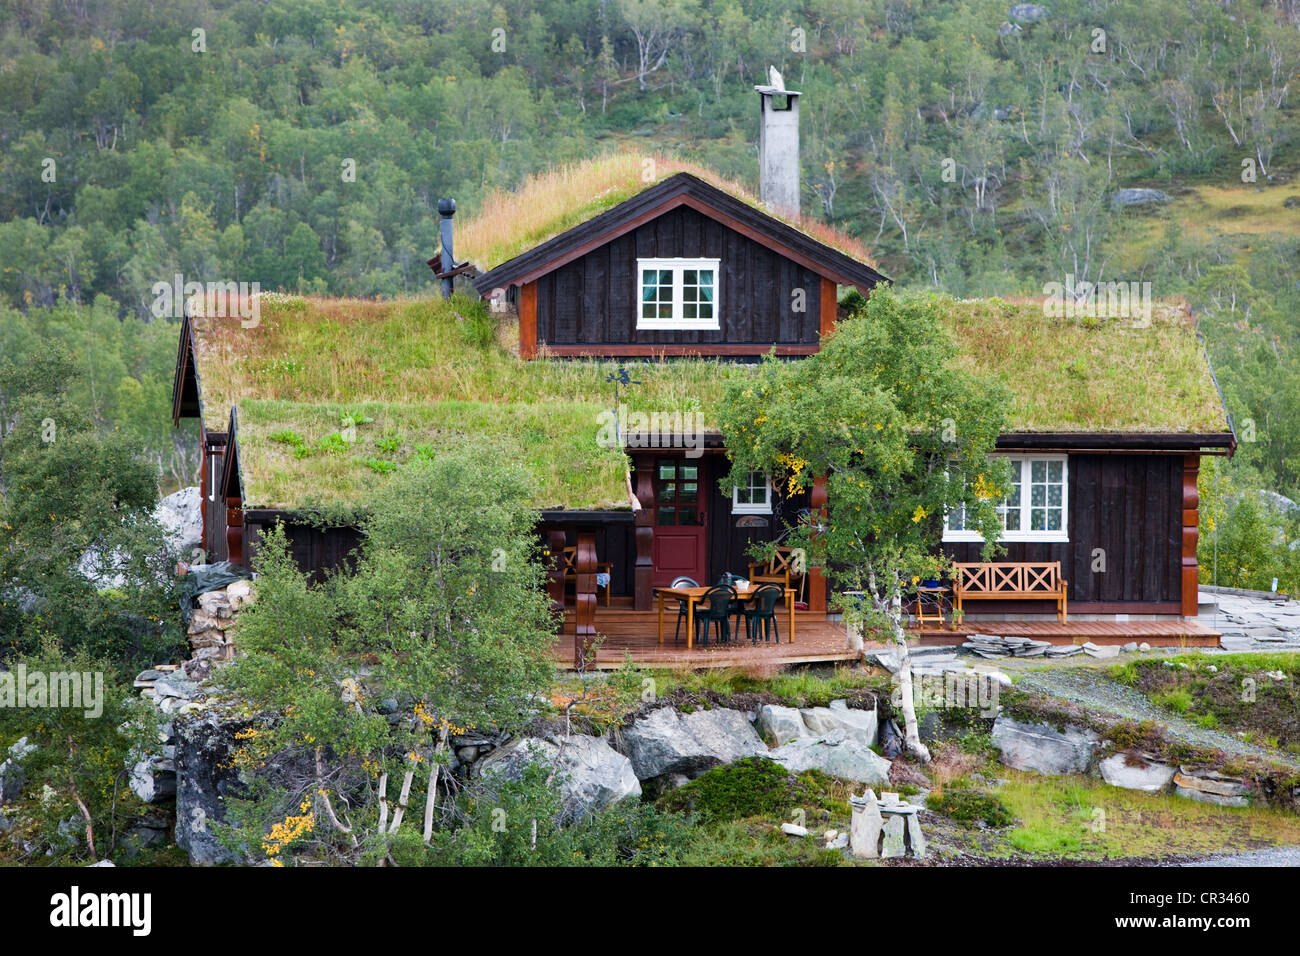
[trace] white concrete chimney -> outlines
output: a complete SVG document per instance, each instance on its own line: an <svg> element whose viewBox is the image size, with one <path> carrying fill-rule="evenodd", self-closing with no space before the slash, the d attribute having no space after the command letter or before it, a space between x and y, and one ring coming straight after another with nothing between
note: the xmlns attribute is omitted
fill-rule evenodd
<svg viewBox="0 0 1300 956"><path fill-rule="evenodd" d="M782 76L774 67L769 67L769 85L754 87L760 96L761 116L759 153L760 175L760 199L772 211L791 217L798 217L800 212L800 184L798 98L801 94L797 91L786 90Z"/></svg>

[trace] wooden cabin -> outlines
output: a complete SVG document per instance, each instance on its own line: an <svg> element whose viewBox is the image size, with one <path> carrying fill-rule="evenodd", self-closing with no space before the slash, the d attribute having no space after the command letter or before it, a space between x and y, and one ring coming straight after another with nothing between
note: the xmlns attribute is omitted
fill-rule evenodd
<svg viewBox="0 0 1300 956"><path fill-rule="evenodd" d="M552 595L566 600L558 556L573 548L582 584L573 597L597 628L625 613L627 627L645 627L656 589L683 575L709 585L728 572L745 575L754 544L779 541L800 515L829 505L823 483L793 497L761 473L733 492L720 489L728 453L709 416L725 384L769 351L793 362L816 351L841 318L841 298L887 281L855 240L759 200L706 170L658 159L650 176L640 157L612 157L536 178L517 191L488 198L479 216L452 231L455 203L441 202L443 253L431 262L448 292L457 287L485 300L500 323L495 346L467 345L453 299L389 303L268 299L258 326L187 314L178 351L173 416L202 419L205 548L211 558L250 562L266 529L284 524L301 568L318 573L346 561L360 539L355 523L336 516L364 513L369 492L405 461L468 435L490 433L506 457L534 462L539 537L554 558ZM1179 620L1197 615L1198 469L1202 455L1231 454L1236 443L1191 316L1180 303L1164 303L1146 324L1054 318L1040 301L956 300L934 299L959 348L953 363L1002 377L1016 398L997 452L1013 460L1017 491L1004 503L1006 561L1061 563L1072 620ZM1055 619L1050 601L981 601L976 616ZM827 581L812 568L799 582L799 605L814 622L826 620ZM614 446L597 438L601 420L610 415L665 413L669 426L639 431L623 420ZM942 547L957 561L977 560L979 541L949 514ZM347 442L335 440L346 407L363 408L364 426ZM600 607L595 601L597 573L608 574Z"/></svg>

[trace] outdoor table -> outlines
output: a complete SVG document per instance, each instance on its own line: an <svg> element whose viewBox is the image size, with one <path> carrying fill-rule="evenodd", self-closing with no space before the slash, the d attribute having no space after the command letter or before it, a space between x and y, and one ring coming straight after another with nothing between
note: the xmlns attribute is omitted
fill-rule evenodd
<svg viewBox="0 0 1300 956"><path fill-rule="evenodd" d="M664 613L666 601L670 599L684 601L687 605L687 649L693 647L694 627L694 605L712 588L706 587L655 587L654 592L658 597L658 643L662 645L664 638ZM795 592L793 588L783 588L789 617L788 630L788 642L794 643L795 624L794 605ZM746 604L755 598L755 593L762 584L752 585L748 588L735 590L735 600Z"/></svg>
<svg viewBox="0 0 1300 956"><path fill-rule="evenodd" d="M942 586L920 586L915 589L916 595L916 618L919 625L933 620L942 626L943 622L943 600L945 595L949 593L950 588ZM925 601L933 601L935 611L933 615L926 613L925 608Z"/></svg>

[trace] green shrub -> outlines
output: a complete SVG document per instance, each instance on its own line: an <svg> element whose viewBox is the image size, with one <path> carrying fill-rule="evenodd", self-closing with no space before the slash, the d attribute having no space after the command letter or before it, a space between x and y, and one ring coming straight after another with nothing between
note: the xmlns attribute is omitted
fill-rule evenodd
<svg viewBox="0 0 1300 956"><path fill-rule="evenodd" d="M797 808L822 807L832 802L832 779L819 771L804 771L794 776L779 764L765 757L750 757L712 770L661 798L659 802L662 808L693 813L703 822L730 821L753 817L784 817Z"/></svg>

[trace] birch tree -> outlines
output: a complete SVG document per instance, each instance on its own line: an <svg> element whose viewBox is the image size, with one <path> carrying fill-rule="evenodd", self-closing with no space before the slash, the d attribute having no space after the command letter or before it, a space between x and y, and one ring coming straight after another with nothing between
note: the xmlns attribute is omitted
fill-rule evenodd
<svg viewBox="0 0 1300 956"><path fill-rule="evenodd" d="M983 533L985 554L992 556L1001 527L996 508L1008 480L1003 468L990 459L1009 399L1003 385L952 368L953 342L937 318L950 299L898 296L878 289L856 315L841 322L817 354L795 364L766 360L755 377L729 386L719 419L732 460L732 472L721 482L725 489L752 470L767 471L789 494L809 490L818 479L826 480L829 510L789 529L788 544L805 549L809 566L822 568L836 592L861 591L867 600L866 619L896 646L902 665L899 675L907 749L919 759L928 762L928 750L920 740L911 694L904 607L917 581L941 574L946 563L940 548L945 513L962 508L967 526Z"/></svg>

